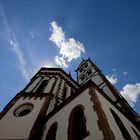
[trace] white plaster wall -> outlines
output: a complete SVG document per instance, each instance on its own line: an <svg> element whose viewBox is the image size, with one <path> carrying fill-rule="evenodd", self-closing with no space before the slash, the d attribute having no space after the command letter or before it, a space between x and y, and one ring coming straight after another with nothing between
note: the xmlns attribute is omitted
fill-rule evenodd
<svg viewBox="0 0 140 140"><path fill-rule="evenodd" d="M42 140L45 140L45 138L47 134L47 132L50 127L55 121L58 122L58 126L56 136L56 140L67 140L67 134L68 126L69 122L68 122L71 111L78 105L83 105L85 107L84 114L86 117L86 121L87 131L89 131L90 135L83 140L90 140L94 139L98 140L103 139L103 136L101 130L100 132L98 126L97 121L98 119L96 114L93 109L93 103L89 94L88 95L89 90L88 89L84 91L85 92L81 94L73 100L62 109L53 116L48 120L46 125L45 127L44 134Z"/></svg>
<svg viewBox="0 0 140 140"><path fill-rule="evenodd" d="M71 87L68 85L66 85L67 89L66 98L68 98L71 94Z"/></svg>
<svg viewBox="0 0 140 140"><path fill-rule="evenodd" d="M56 101L54 97L50 102L50 103L47 110L46 115L50 113L54 108L54 106Z"/></svg>
<svg viewBox="0 0 140 140"><path fill-rule="evenodd" d="M5 139L27 139L34 123L41 108L44 102L44 98L40 100L40 98L37 98L35 101L34 98L30 98L32 99L27 98L23 100L23 98L20 98L12 107L5 115L0 121L0 139L4 140ZM13 112L14 112L16 108L25 103L32 103L34 106L33 110L28 114L24 116L20 117L18 117L14 116Z"/></svg>
<svg viewBox="0 0 140 140"><path fill-rule="evenodd" d="M58 78L53 91L53 93L55 96L59 87L60 82L61 80L59 76Z"/></svg>
<svg viewBox="0 0 140 140"><path fill-rule="evenodd" d="M116 101L116 98L108 87L108 86L100 86L100 89L102 89L107 96L111 99L113 100L111 101ZM96 85L100 85L102 82L103 84L103 82L102 78L98 75L93 77L92 76L92 80ZM104 83L103 85L105 85ZM102 88L103 87L103 90Z"/></svg>
<svg viewBox="0 0 140 140"><path fill-rule="evenodd" d="M104 86L103 90L104 92L104 94L105 92L107 96L111 98L109 99L112 99L112 101L116 101L117 99L116 98L111 91L108 86Z"/></svg>
<svg viewBox="0 0 140 140"><path fill-rule="evenodd" d="M91 80L98 86L99 85L102 83L103 83L103 82L102 78L98 75L94 76L93 76Z"/></svg>
<svg viewBox="0 0 140 140"><path fill-rule="evenodd" d="M114 118L111 112L110 113L110 108L118 115L121 120L128 131L133 140L138 140L138 139L135 134L131 128L132 127L136 130L139 135L140 135L140 134L135 126L122 114L109 102L97 91L96 92L101 103L101 105L105 113L108 120L108 122L117 140L122 140L124 139L118 126L116 123Z"/></svg>

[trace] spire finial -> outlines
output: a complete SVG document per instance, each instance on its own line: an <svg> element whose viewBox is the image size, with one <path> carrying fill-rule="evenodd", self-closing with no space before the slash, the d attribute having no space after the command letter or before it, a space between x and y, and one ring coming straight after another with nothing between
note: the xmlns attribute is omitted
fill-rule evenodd
<svg viewBox="0 0 140 140"><path fill-rule="evenodd" d="M69 71L69 75L71 78L71 71Z"/></svg>

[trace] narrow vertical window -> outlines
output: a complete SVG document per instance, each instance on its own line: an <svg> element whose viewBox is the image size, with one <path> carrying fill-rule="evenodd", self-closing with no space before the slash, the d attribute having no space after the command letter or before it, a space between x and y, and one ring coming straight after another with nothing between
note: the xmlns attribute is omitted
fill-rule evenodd
<svg viewBox="0 0 140 140"><path fill-rule="evenodd" d="M82 80L80 81L84 81L86 79L85 75L82 75L80 79Z"/></svg>
<svg viewBox="0 0 140 140"><path fill-rule="evenodd" d="M119 127L123 137L124 137L124 139L128 140L132 140L128 132L123 123L117 114L111 109L110 110L118 126Z"/></svg>
<svg viewBox="0 0 140 140"><path fill-rule="evenodd" d="M83 71L83 69L81 67L79 71L81 74Z"/></svg>
<svg viewBox="0 0 140 140"><path fill-rule="evenodd" d="M40 76L35 79L35 77L27 86L25 92L32 92L36 86L41 80L41 77Z"/></svg>
<svg viewBox="0 0 140 140"><path fill-rule="evenodd" d="M87 63L84 65L85 69L88 67L88 63Z"/></svg>
<svg viewBox="0 0 140 140"><path fill-rule="evenodd" d="M87 130L86 129L86 120L84 116L84 112L82 108L80 107L82 106L77 106L79 107L74 108L70 115L69 125L68 130L68 140L81 140L87 136L88 134Z"/></svg>
<svg viewBox="0 0 140 140"><path fill-rule="evenodd" d="M65 86L63 90L63 94L62 97L64 101L66 98L67 91L67 87Z"/></svg>
<svg viewBox="0 0 140 140"><path fill-rule="evenodd" d="M90 70L88 70L87 74L89 77L92 73L91 68Z"/></svg>
<svg viewBox="0 0 140 140"><path fill-rule="evenodd" d="M56 138L56 133L58 125L56 121L55 123L53 123L49 129L45 140L55 140Z"/></svg>
<svg viewBox="0 0 140 140"><path fill-rule="evenodd" d="M38 88L36 92L43 92L48 83L48 80L43 80L43 81Z"/></svg>

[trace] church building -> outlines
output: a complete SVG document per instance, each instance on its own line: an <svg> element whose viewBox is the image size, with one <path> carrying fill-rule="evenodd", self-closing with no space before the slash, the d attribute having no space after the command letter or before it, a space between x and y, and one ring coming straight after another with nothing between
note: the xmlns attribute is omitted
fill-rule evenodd
<svg viewBox="0 0 140 140"><path fill-rule="evenodd" d="M60 68L41 68L33 77L24 89L17 93L15 97L9 102L0 114L0 140L140 140L140 118L138 114L133 110L127 102L111 83L109 82L98 67L90 59L83 60L79 65L76 70L77 76L77 82L70 75Z"/></svg>

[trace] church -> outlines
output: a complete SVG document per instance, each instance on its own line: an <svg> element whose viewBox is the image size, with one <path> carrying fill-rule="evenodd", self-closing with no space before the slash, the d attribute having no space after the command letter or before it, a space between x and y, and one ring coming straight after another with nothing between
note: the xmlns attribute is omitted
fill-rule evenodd
<svg viewBox="0 0 140 140"><path fill-rule="evenodd" d="M107 80L100 69L94 64L90 58L85 60L83 59L75 71L76 71L77 75L77 82L70 75L60 68L41 68L33 77L24 89L17 93L15 97L9 102L0 114L0 140L140 140L140 118L138 114L131 108L127 102L111 83Z"/></svg>

